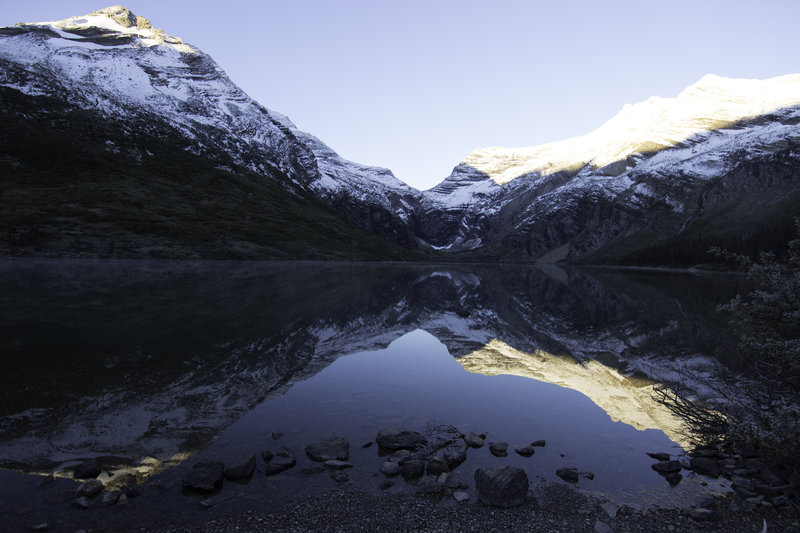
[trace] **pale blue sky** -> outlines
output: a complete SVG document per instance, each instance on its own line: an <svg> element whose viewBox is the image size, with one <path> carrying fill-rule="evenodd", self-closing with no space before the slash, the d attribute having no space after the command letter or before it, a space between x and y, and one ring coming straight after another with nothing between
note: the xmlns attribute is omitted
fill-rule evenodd
<svg viewBox="0 0 800 533"><path fill-rule="evenodd" d="M129 0L124 5L172 35L180 37L211 55L238 85L266 107L287 114L300 128L316 135L347 159L390 168L399 178L418 188L429 188L442 180L471 149L493 145L530 146L591 132L626 105L653 96L674 96L708 72L730 77L766 78L800 71L800 42L798 38L799 0L645 2L641 1L467 1L463 2L354 0L229 1ZM22 21L52 20L89 13L113 2L74 0L0 1L0 26Z"/></svg>

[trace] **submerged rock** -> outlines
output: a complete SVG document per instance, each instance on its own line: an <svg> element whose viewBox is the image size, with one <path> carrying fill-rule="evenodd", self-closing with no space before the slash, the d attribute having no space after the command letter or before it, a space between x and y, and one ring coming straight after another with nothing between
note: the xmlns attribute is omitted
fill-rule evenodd
<svg viewBox="0 0 800 533"><path fill-rule="evenodd" d="M518 446L514 449L517 454L523 457L531 457L535 451L533 445L525 445L521 446Z"/></svg>
<svg viewBox="0 0 800 533"><path fill-rule="evenodd" d="M265 475L269 476L278 474L292 468L296 465L296 458L292 456L280 455L276 455L271 461L265 465Z"/></svg>
<svg viewBox="0 0 800 533"><path fill-rule="evenodd" d="M536 447L545 447L546 445L546 441L544 440L537 440L533 442L532 441L531 446Z"/></svg>
<svg viewBox="0 0 800 533"><path fill-rule="evenodd" d="M484 439L478 435L473 432L469 432L464 438L465 443L470 447L475 448L481 448L484 444Z"/></svg>
<svg viewBox="0 0 800 533"><path fill-rule="evenodd" d="M500 507L511 507L518 506L524 503L527 497L529 483L527 475L523 469L507 466L502 467L495 467L487 470L477 469L475 475L478 498L484 504Z"/></svg>
<svg viewBox="0 0 800 533"><path fill-rule="evenodd" d="M342 437L334 437L317 444L310 445L305 448L305 453L311 461L324 462L330 460L348 461L350 446L348 441Z"/></svg>
<svg viewBox="0 0 800 533"><path fill-rule="evenodd" d="M669 453L657 452L647 452L647 455L654 459L658 461L669 461L670 459L670 455Z"/></svg>
<svg viewBox="0 0 800 533"><path fill-rule="evenodd" d="M387 450L412 449L419 447L423 447L427 445L427 440L424 436L417 432L397 427L384 429L379 432L376 438L378 445Z"/></svg>
<svg viewBox="0 0 800 533"><path fill-rule="evenodd" d="M275 455L269 450L265 450L260 453L260 454L265 463L269 463L273 457Z"/></svg>
<svg viewBox="0 0 800 533"><path fill-rule="evenodd" d="M256 463L256 459L255 455L253 455L241 459L226 468L224 474L225 479L235 481L249 478L253 474Z"/></svg>
<svg viewBox="0 0 800 533"><path fill-rule="evenodd" d="M504 442L494 442L489 445L491 454L497 457L503 457L507 456L508 443Z"/></svg>
<svg viewBox="0 0 800 533"><path fill-rule="evenodd" d="M201 492L210 492L216 489L222 484L225 467L224 463L220 461L206 460L197 463L193 466L191 471L183 478L182 483L184 487Z"/></svg>
<svg viewBox="0 0 800 533"><path fill-rule="evenodd" d="M558 476L568 483L578 483L579 479L579 472L576 467L564 467L557 469L556 474Z"/></svg>

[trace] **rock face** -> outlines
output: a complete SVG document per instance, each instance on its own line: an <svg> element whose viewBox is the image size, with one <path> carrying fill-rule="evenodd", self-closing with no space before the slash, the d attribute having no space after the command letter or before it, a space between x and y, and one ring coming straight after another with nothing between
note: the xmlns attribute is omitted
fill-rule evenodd
<svg viewBox="0 0 800 533"><path fill-rule="evenodd" d="M376 440L379 446L387 450L413 449L427 445L427 439L418 432L412 431L406 429L394 427L379 431Z"/></svg>
<svg viewBox="0 0 800 533"><path fill-rule="evenodd" d="M184 487L200 492L211 492L220 487L222 483L224 474L225 467L224 462L207 460L196 463L188 474L183 478L182 483Z"/></svg>
<svg viewBox="0 0 800 533"><path fill-rule="evenodd" d="M306 455L313 461L322 462L333 460L348 461L350 447L348 441L341 437L334 437L317 444L306 446L305 451Z"/></svg>
<svg viewBox="0 0 800 533"><path fill-rule="evenodd" d="M474 473L479 501L485 504L498 507L515 507L523 504L527 497L529 482L526 472L519 468L506 466L493 468L486 470L479 469Z"/></svg>

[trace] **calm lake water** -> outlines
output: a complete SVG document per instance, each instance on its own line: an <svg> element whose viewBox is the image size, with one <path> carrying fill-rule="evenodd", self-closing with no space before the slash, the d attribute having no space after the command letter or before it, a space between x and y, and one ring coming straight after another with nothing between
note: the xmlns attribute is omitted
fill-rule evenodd
<svg viewBox="0 0 800 533"><path fill-rule="evenodd" d="M424 433L439 424L488 435L487 440L509 442L509 457L494 458L487 447L469 450L467 461L456 470L474 501L474 469L508 464L524 468L533 483L560 482L555 469L571 465L594 476L580 478L579 489L628 505L687 505L702 492L724 490L724 483L688 475L674 488L650 468L652 450L679 455L687 442L682 422L651 397L656 381L737 368L736 351L724 316L714 309L737 293L739 278L675 274L484 265L361 265L189 262L15 260L0 262L0 467L0 521L18 529L46 519L55 527L110 527L152 520L195 519L252 508L267 512L337 485L327 473L307 473L315 464L305 457L304 447L335 435L347 438L351 446L349 482L369 492L380 493L382 461L376 445L365 447L383 427L400 426ZM182 493L180 480L197 460L233 460L265 450L278 451L284 446L298 458L297 467L272 478L264 475L261 458L250 483L225 483L206 511L199 503L209 497ZM82 511L70 508L75 483L62 471L98 455L116 466L100 477L111 485L136 478L143 494L126 505ZM512 447L546 439L532 458L522 458ZM416 487L396 478L389 492L415 492ZM56 473L57 481L41 488L37 483L46 473Z"/></svg>

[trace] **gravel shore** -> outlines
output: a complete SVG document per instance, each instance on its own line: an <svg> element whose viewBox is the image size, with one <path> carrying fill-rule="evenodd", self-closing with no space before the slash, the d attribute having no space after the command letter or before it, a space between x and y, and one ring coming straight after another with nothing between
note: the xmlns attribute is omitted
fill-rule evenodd
<svg viewBox="0 0 800 533"><path fill-rule="evenodd" d="M443 502L435 496L399 494L370 495L350 486L336 488L317 498L310 498L295 506L278 513L267 515L248 510L245 514L189 524L158 524L135 530L142 532L239 532L244 531L317 532L394 532L398 531L459 532L515 531L620 533L697 532L762 533L766 521L768 532L800 532L797 511L779 512L764 508L743 512L729 511L730 498L719 498L708 508L713 512L708 519L700 520L692 516L691 510L657 509L640 513L623 507L613 516L596 501L564 485L549 482L531 490L525 505L510 509L492 508L479 503L455 504L451 501Z"/></svg>

